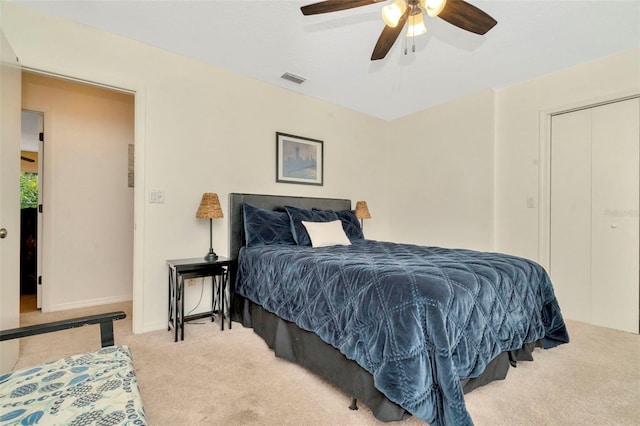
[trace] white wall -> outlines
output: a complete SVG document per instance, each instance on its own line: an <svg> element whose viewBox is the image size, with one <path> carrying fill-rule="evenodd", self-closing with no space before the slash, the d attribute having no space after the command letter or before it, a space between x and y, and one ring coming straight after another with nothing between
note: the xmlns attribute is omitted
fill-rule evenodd
<svg viewBox="0 0 640 426"><path fill-rule="evenodd" d="M137 332L165 328L167 316L167 259L201 256L208 246L208 223L194 218L202 192L217 192L226 213L229 192L246 192L367 199L375 217L367 223L371 238L384 233L391 221L375 208L386 196L378 191L382 177L374 165L381 164L379 151L386 123L353 111L313 99L155 48L67 21L45 15L22 6L4 2L2 6L3 29L24 66L136 90L136 159L134 277L134 328ZM281 131L323 140L325 151L325 183L321 187L275 183L275 131ZM227 218L214 222L214 249L221 255L227 254ZM153 189L165 191L165 204L148 204L148 192Z"/></svg>
<svg viewBox="0 0 640 426"><path fill-rule="evenodd" d="M44 112L45 126L45 155L46 161L42 188L44 209L43 264L43 312L132 300L133 263L133 188L128 187L128 145L133 143L134 102L131 95L29 73L23 73L22 102L23 109Z"/></svg>
<svg viewBox="0 0 640 426"><path fill-rule="evenodd" d="M531 81L498 91L496 97L496 165L495 246L496 250L530 258L546 264L544 243L546 230L540 215L544 214L546 194L544 181L546 162L545 146L548 142L548 114L594 103L640 93L640 49L634 49L590 63L578 66ZM527 197L534 197L536 208L527 208Z"/></svg>
<svg viewBox="0 0 640 426"><path fill-rule="evenodd" d="M394 222L392 233L394 240L420 244L488 250L493 249L494 113L494 91L487 90L390 122L385 149L388 159L387 189L389 206Z"/></svg>
<svg viewBox="0 0 640 426"><path fill-rule="evenodd" d="M379 178L368 166L377 153L383 122L364 115L193 61L141 46L145 62L151 58L160 75L147 76L146 147L145 157L146 189L159 189L165 192L166 204L146 204L144 216L144 307L145 329L162 328L166 321L167 292L157 290L166 288L166 259L202 256L208 246L208 222L195 219L195 214L203 192L215 192L219 194L224 213L228 210L228 192L240 192L358 198ZM275 134L279 131L324 140L324 187L275 183ZM227 217L214 223L214 250L224 256L228 251ZM361 156L357 154L367 151L371 153ZM377 203L373 196L372 205Z"/></svg>

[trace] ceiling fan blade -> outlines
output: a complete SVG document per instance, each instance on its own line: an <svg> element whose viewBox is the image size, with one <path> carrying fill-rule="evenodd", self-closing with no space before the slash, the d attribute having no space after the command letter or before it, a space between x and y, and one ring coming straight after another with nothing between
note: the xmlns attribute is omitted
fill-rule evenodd
<svg viewBox="0 0 640 426"><path fill-rule="evenodd" d="M384 58L395 42L400 33L401 33L410 14L412 8L407 8L395 27L385 26L375 46L371 56L371 60L378 60Z"/></svg>
<svg viewBox="0 0 640 426"><path fill-rule="evenodd" d="M480 9L462 0L447 0L446 6L438 16L451 24L468 31L478 34L483 35L496 25L497 21Z"/></svg>
<svg viewBox="0 0 640 426"><path fill-rule="evenodd" d="M328 0L304 6L300 7L303 15L310 15L319 14L343 10L364 6L376 3L383 0Z"/></svg>
<svg viewBox="0 0 640 426"><path fill-rule="evenodd" d="M35 160L27 157L25 156L21 156L21 160L25 161L26 162L35 162Z"/></svg>

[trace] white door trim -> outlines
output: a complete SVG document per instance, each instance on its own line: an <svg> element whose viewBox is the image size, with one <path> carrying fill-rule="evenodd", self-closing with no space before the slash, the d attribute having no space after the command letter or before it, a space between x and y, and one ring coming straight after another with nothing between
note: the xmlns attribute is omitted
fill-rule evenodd
<svg viewBox="0 0 640 426"><path fill-rule="evenodd" d="M539 133L540 137L539 144L539 205L538 228L539 232L538 239L538 259L540 264L547 270L549 269L550 257L550 222L551 170L550 166L551 160L551 121L553 116L623 101L636 98L640 98L640 93L628 91L609 96L596 98L575 103L556 107L539 113Z"/></svg>
<svg viewBox="0 0 640 426"><path fill-rule="evenodd" d="M49 69L31 64L23 64L22 69L25 71L110 89L134 95L134 168L135 172L134 205L133 258L133 299L132 328L134 333L142 333L144 329L144 245L145 225L144 221L145 201L144 195L146 186L145 177L146 125L146 84L142 81L124 80L108 75L102 75L98 72L83 76L71 70L55 69ZM43 293L43 308L45 308L48 300L46 284ZM45 258L44 272L46 280L47 267ZM45 129L47 126L47 115L45 110Z"/></svg>

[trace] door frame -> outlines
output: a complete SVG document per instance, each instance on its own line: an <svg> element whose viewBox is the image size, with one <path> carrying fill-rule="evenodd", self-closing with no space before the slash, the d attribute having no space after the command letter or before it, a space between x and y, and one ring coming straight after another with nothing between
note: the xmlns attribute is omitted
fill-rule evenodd
<svg viewBox="0 0 640 426"><path fill-rule="evenodd" d="M133 262L133 273L132 330L135 334L144 332L144 298L144 246L145 224L144 220L145 206L145 192L146 184L145 180L146 124L146 86L143 81L126 79L103 74L98 71L92 71L90 75L75 71L23 63L21 67L23 71L94 86L134 95L134 165L135 175L134 198ZM47 288L46 279L47 260L44 259L43 270L44 274L43 279L44 284L43 293L43 307L46 307L51 295ZM51 115L44 111L44 127L52 130ZM45 195L44 204L48 203ZM47 227L46 222L42 227Z"/></svg>
<svg viewBox="0 0 640 426"><path fill-rule="evenodd" d="M36 305L37 309L42 309L42 286L41 279L43 272L43 247L42 242L44 241L43 212L40 208L43 204L43 197L45 185L44 178L44 170L45 157L44 138L40 138L38 142L38 200L37 223L37 279L36 288L37 300ZM44 135L44 112L38 111L39 115L39 132Z"/></svg>
<svg viewBox="0 0 640 426"><path fill-rule="evenodd" d="M36 238L37 244L36 256L37 260L36 273L36 277L42 276L43 246L43 214L38 207L36 218L37 230ZM37 157L38 165L37 171L38 181L38 195L37 206L43 205L44 175L44 143L41 139L38 143ZM44 112L21 108L22 113L26 112L38 115L38 133L44 133ZM41 310L42 306L42 286L39 279L37 277L36 290L37 303L36 308Z"/></svg>
<svg viewBox="0 0 640 426"><path fill-rule="evenodd" d="M613 95L604 96L571 104L556 107L539 113L540 138L539 145L539 200L538 223L538 261L548 272L550 264L550 251L551 229L550 223L551 211L551 151L552 133L551 122L553 116L628 100L640 98L640 93L630 90ZM637 304L640 310L640 298ZM637 328L640 330L640 320Z"/></svg>
<svg viewBox="0 0 640 426"><path fill-rule="evenodd" d="M551 229L550 225L551 207L551 142L552 135L551 122L553 116L636 98L640 98L640 92L628 91L613 95L600 97L560 106L539 112L539 133L540 137L539 144L539 192L538 197L539 201L538 218L538 261L545 269L549 271L550 259L550 236Z"/></svg>

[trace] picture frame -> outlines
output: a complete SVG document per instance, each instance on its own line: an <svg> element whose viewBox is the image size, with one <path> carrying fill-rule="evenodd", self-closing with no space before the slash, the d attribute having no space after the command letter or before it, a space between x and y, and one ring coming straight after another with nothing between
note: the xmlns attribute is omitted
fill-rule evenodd
<svg viewBox="0 0 640 426"><path fill-rule="evenodd" d="M323 149L323 141L315 139L288 134L280 132L276 132L276 182L312 185L323 185L323 168L324 164Z"/></svg>
<svg viewBox="0 0 640 426"><path fill-rule="evenodd" d="M134 186L134 179L135 175L134 170L134 145L132 144L128 144L128 187L133 188Z"/></svg>

